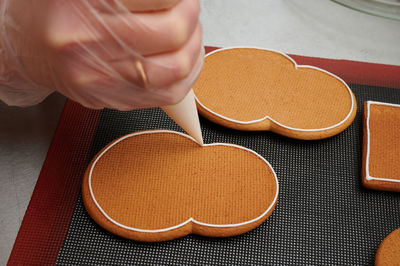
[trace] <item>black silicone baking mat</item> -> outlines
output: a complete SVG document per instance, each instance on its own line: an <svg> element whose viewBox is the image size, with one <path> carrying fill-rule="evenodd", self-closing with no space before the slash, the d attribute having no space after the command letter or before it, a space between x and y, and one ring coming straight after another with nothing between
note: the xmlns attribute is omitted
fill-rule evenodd
<svg viewBox="0 0 400 266"><path fill-rule="evenodd" d="M349 128L340 134L328 139L316 141L303 141L290 139L270 132L246 132L231 130L201 119L203 134L206 143L218 142L233 143L252 149L264 157L276 171L280 186L280 192L277 206L270 218L259 227L241 236L217 239L203 237L192 235L168 242L148 244L135 242L112 235L95 224L87 214L80 197L76 205L66 238L57 258L57 265L130 265L135 264L150 265L185 265L189 264L204 265L214 264L227 265L281 264L288 265L366 265L373 264L376 249L385 236L400 226L400 193L381 192L366 189L361 186L362 115L362 103L367 100L379 101L400 104L400 90L396 89L349 84L357 99L358 108L355 120ZM135 131L151 129L163 129L180 130L169 118L158 109L123 112L108 110L102 111L90 154L90 159L108 143L121 136Z"/></svg>

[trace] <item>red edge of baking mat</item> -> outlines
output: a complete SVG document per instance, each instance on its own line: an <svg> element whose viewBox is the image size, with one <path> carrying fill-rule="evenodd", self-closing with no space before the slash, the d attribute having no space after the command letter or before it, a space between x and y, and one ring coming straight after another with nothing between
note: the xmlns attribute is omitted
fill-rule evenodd
<svg viewBox="0 0 400 266"><path fill-rule="evenodd" d="M380 64L361 62L355 61L310 57L288 54L299 65L312 65L321 68L338 76L348 83L372 86L377 86L391 88L396 88L400 89L400 66ZM219 48L215 47L206 47L206 52L208 53Z"/></svg>
<svg viewBox="0 0 400 266"><path fill-rule="evenodd" d="M54 264L57 258L58 253L64 241L80 190L82 177L89 160L89 153L100 115L100 111L89 110L71 101L67 101L62 114L32 196L23 220L7 265L39 265ZM338 60L290 55L298 64L317 66L335 74L340 77L348 83L360 84L393 88L400 88L400 66L367 63L344 60ZM218 48L215 47L205 47L207 53Z"/></svg>
<svg viewBox="0 0 400 266"><path fill-rule="evenodd" d="M55 263L59 251L65 238L72 214L79 194L82 174L87 166L90 149L100 115L100 111L89 110L74 102L68 100L65 105L33 193L8 261L8 265L51 265Z"/></svg>

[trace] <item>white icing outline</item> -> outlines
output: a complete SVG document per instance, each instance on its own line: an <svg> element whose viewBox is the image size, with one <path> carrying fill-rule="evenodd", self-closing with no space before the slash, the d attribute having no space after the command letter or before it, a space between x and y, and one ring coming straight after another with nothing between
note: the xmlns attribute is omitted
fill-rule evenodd
<svg viewBox="0 0 400 266"><path fill-rule="evenodd" d="M376 105L388 106L393 107L400 108L400 105L396 104L387 103L374 101L367 101L367 119L366 123L367 131L367 147L366 162L365 166L366 174L366 180L376 180L390 182L396 182L400 183L400 180L395 179L385 178L374 177L370 175L369 171L369 167L370 147L370 128L369 124L370 118L370 106L371 104Z"/></svg>
<svg viewBox="0 0 400 266"><path fill-rule="evenodd" d="M340 122L334 125L325 128L315 129L307 129L295 128L283 125L272 118L268 115L262 118L254 120L248 121L243 121L232 119L217 113L214 111L208 108L203 104L199 100L195 95L196 102L203 108L212 114L218 117L231 122L245 125L250 124L261 122L268 119L272 122L284 128L295 131L308 132L315 132L327 130L337 127L346 122L350 116L353 110L354 106L354 99L351 90L345 82L339 77L327 71L320 68L308 65L298 65L292 58L285 54L281 52L275 50L256 47L248 46L235 46L231 47L221 48L208 53L205 57L210 55L221 51L235 49L239 48L242 49L254 49L273 52L281 55L285 57L290 60L293 64L295 69L302 68L309 68L321 71L337 79L344 84L348 91L351 99L351 107L349 112L347 116Z"/></svg>
<svg viewBox="0 0 400 266"><path fill-rule="evenodd" d="M265 162L272 171L276 184L276 193L273 202L269 206L266 211L259 216L251 220L240 223L232 224L211 224L198 221L191 217L184 222L175 226L170 227L161 229L152 230L129 227L117 222L108 215L101 207L97 201L95 197L92 189L91 180L93 170L95 166L98 161L108 150L121 141L127 138L139 135L146 134L163 133L167 133L176 134L187 138L193 141L198 144L194 138L183 133L167 130L147 130L133 133L126 135L118 139L111 144L99 154L93 163L90 169L88 181L89 188L91 197L93 201L102 214L111 222L116 225L125 229L133 231L148 233L155 233L164 232L179 228L191 222L200 225L211 227L220 228L233 227L237 227L252 223L263 218L271 209L275 204L277 200L279 192L279 185L277 177L275 172L271 165L262 156L255 152L249 149L235 144L219 143L206 144L200 145L204 147L207 146L229 146L237 148L248 151L252 153L257 156Z"/></svg>

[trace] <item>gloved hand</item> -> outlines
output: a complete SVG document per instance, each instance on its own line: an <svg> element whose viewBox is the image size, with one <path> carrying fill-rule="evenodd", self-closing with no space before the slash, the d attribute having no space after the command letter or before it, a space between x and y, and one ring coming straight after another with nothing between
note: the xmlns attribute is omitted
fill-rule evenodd
<svg viewBox="0 0 400 266"><path fill-rule="evenodd" d="M89 108L113 108L121 110L168 105L179 102L186 94L193 84L201 70L204 54L202 46L202 35L199 20L199 0L37 0L33 1L21 0L0 0L0 99L11 105L26 106L38 103L55 90Z"/></svg>

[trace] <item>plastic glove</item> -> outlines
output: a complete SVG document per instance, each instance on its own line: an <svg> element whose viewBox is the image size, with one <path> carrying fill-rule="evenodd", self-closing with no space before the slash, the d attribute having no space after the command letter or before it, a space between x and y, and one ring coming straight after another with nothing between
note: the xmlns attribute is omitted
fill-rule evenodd
<svg viewBox="0 0 400 266"><path fill-rule="evenodd" d="M38 103L55 90L89 108L113 108L121 110L168 105L179 102L186 94L193 84L201 70L204 54L202 46L201 26L198 19L199 13L199 0L94 0L90 1L74 0L0 0L0 99L11 105L26 106Z"/></svg>

